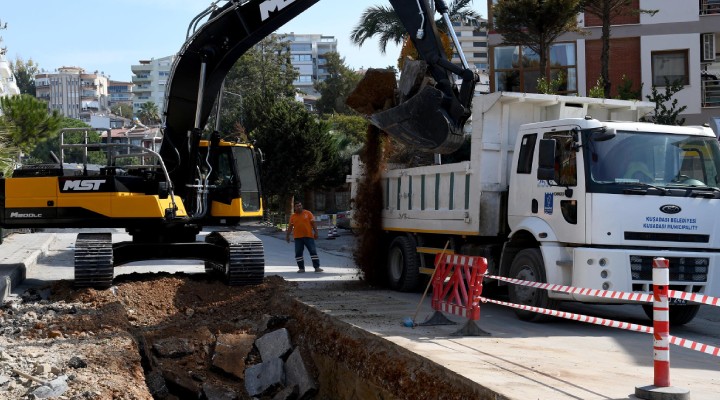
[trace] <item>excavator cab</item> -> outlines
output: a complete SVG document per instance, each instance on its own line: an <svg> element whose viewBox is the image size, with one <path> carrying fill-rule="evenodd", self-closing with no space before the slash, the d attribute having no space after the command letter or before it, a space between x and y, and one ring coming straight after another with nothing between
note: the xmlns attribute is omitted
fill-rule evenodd
<svg viewBox="0 0 720 400"><path fill-rule="evenodd" d="M195 205L205 209L204 213L196 212L195 215L202 215L202 222L206 224L221 225L235 225L243 219L254 218L261 218L263 214L263 208L259 180L258 158L255 148L249 144L215 139L215 140L201 140L198 154L200 159L199 163L202 174L207 180L205 187L207 191L207 197L201 196Z"/></svg>

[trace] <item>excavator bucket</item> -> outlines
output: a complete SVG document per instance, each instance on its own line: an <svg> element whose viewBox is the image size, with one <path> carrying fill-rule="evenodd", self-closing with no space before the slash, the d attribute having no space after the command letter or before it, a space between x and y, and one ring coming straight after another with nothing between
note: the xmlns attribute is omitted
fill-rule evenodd
<svg viewBox="0 0 720 400"><path fill-rule="evenodd" d="M463 144L462 124L454 121L447 110L453 104L442 91L432 86L433 80L426 76L427 64L422 61L413 61L406 64L398 88L393 71L370 69L355 89L347 99L348 106L365 115L372 124L394 137L423 151L442 154L452 153Z"/></svg>
<svg viewBox="0 0 720 400"><path fill-rule="evenodd" d="M447 113L443 108L443 93L430 86L425 86L419 93L400 105L371 115L369 119L373 125L404 142L415 146L424 151L442 154L452 153L463 144L463 137L462 128L455 125L450 119Z"/></svg>

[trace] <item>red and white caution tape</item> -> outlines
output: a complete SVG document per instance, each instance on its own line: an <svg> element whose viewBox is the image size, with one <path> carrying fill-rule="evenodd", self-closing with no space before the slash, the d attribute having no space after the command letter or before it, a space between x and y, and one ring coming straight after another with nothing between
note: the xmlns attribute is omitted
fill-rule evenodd
<svg viewBox="0 0 720 400"><path fill-rule="evenodd" d="M485 278L494 279L514 284L553 291L597 297L642 302L653 302L653 295L637 292L632 293L602 290L583 288L579 288L554 284L550 284L532 281L528 281L491 275L485 275ZM715 306L720 306L720 298L695 293L691 293L673 290L668 290L668 297L676 298L703 304Z"/></svg>
<svg viewBox="0 0 720 400"><path fill-rule="evenodd" d="M681 338L670 335L669 337L670 343L679 346L683 347L700 352L708 354L715 356L720 356L720 348L686 339Z"/></svg>
<svg viewBox="0 0 720 400"><path fill-rule="evenodd" d="M652 302L653 298L652 294L648 294L636 292L631 293L612 291L573 287L554 284L550 284L532 281L527 281L491 275L485 275L485 278L488 278L515 284L554 291L591 296L597 297L644 302Z"/></svg>
<svg viewBox="0 0 720 400"><path fill-rule="evenodd" d="M481 301L485 303L493 303L518 309L540 313L556 317L594 324L615 328L639 332L646 333L653 333L653 328L652 327L595 317L585 315L559 311L555 310L516 304L481 297Z"/></svg>
<svg viewBox="0 0 720 400"><path fill-rule="evenodd" d="M545 314L556 317L599 325L613 328L652 334L654 330L652 327L600 318L581 314L577 314L542 308L516 304L480 297L480 300L484 303L491 303L518 309ZM720 356L720 348L687 339L685 339L670 335L668 338L671 344L707 354L715 356Z"/></svg>
<svg viewBox="0 0 720 400"><path fill-rule="evenodd" d="M698 303L714 306L720 306L720 298L695 293L691 293L673 290L668 290L668 297L677 298Z"/></svg>

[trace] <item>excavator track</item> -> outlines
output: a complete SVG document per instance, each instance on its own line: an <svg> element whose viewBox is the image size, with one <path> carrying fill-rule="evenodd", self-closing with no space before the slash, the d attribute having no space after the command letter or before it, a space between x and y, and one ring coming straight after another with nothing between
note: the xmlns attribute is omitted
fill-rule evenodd
<svg viewBox="0 0 720 400"><path fill-rule="evenodd" d="M75 287L90 287L100 289L104 289L109 288L112 284L114 271L112 238L110 233L80 233L77 237L75 246L74 265Z"/></svg>
<svg viewBox="0 0 720 400"><path fill-rule="evenodd" d="M205 262L206 272L219 272L223 274L226 283L231 286L250 285L256 285L263 282L264 274L264 248L261 240L249 232L242 231L238 232L212 232L206 238L206 242L210 242L218 245L222 245L226 247L228 252L228 257L225 265L220 265L213 263Z"/></svg>

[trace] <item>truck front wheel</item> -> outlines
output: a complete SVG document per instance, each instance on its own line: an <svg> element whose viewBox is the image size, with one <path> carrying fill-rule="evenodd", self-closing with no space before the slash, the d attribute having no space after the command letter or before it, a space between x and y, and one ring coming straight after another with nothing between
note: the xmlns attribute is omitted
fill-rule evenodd
<svg viewBox="0 0 720 400"><path fill-rule="evenodd" d="M540 250L536 248L525 249L518 252L512 263L509 274L510 278L529 281L546 283L546 278L543 259ZM516 304L549 309L556 309L557 305L557 301L549 299L547 291L543 289L537 289L515 284L510 284L508 288L509 297L511 302ZM540 322L548 320L552 318L548 315L517 309L514 310L519 319L532 322Z"/></svg>
<svg viewBox="0 0 720 400"><path fill-rule="evenodd" d="M695 304L693 305L669 305L669 323L673 326L680 326L688 323L694 319L700 308L700 305ZM649 304L643 304L642 307L646 315L653 321L653 305Z"/></svg>
<svg viewBox="0 0 720 400"><path fill-rule="evenodd" d="M387 268L390 287L395 290L406 292L414 290L417 286L419 281L419 268L418 257L414 247L410 239L404 236L397 236L391 243L387 261Z"/></svg>

